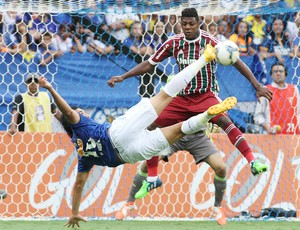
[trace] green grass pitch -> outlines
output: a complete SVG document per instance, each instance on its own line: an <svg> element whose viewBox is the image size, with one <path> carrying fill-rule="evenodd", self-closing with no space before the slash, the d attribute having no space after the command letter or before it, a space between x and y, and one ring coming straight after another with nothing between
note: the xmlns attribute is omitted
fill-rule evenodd
<svg viewBox="0 0 300 230"><path fill-rule="evenodd" d="M176 230L193 230L197 229L206 230L226 230L224 229L233 230L251 230L255 229L260 230L300 230L300 221L228 221L227 226L218 226L216 222L212 221L132 221L134 220L126 221L98 220L90 220L89 222L80 224L82 230L93 230L97 229L106 230L169 230L167 229ZM36 221L22 221L16 220L12 221L0 220L0 229L7 230L50 230L54 229L56 230L60 230L69 229L63 226L67 222L59 220Z"/></svg>

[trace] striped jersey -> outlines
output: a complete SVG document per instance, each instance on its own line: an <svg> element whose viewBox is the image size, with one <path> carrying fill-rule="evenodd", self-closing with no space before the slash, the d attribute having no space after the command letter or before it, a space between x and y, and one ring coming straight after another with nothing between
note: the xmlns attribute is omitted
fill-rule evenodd
<svg viewBox="0 0 300 230"><path fill-rule="evenodd" d="M185 39L185 35L183 33L171 37L153 54L149 60L150 64L155 65L161 62L165 59L169 57L175 57L179 70L182 71L186 67L200 58L204 51L205 46L208 44L215 46L219 41L211 35L207 31L200 30L200 34L198 38L194 40L189 40ZM203 93L210 91L213 92L218 92L219 88L215 73L216 69L216 62L217 61L213 60L204 67L197 74L187 86L186 88L180 91L178 95L185 95Z"/></svg>

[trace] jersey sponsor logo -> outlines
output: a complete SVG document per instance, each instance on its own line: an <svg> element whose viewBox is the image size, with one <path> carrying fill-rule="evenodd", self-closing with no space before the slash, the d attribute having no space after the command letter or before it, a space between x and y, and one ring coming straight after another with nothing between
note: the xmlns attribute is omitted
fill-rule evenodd
<svg viewBox="0 0 300 230"><path fill-rule="evenodd" d="M185 64L189 65L195 62L197 59L190 59L178 58L177 60L179 64Z"/></svg>

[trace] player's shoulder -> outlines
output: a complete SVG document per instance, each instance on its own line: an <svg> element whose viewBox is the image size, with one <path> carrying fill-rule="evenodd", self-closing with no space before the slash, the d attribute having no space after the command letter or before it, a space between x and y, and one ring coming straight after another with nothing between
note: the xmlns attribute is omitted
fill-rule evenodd
<svg viewBox="0 0 300 230"><path fill-rule="evenodd" d="M185 37L183 33L179 33L181 34L176 34L169 37L168 40L169 41L179 41L183 39L185 38L183 37Z"/></svg>

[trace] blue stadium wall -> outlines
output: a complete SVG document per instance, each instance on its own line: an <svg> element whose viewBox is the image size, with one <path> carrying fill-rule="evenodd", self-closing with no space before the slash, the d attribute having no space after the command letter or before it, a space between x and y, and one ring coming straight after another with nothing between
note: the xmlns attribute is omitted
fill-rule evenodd
<svg viewBox="0 0 300 230"><path fill-rule="evenodd" d="M13 99L17 94L26 90L23 80L23 76L28 72L39 72L54 81L59 92L71 105L77 105L84 108L107 108L130 107L140 100L138 93L140 82L138 77L131 78L113 88L109 87L106 82L111 76L120 75L138 64L130 58L122 54L116 56L112 55L108 57L104 56L100 57L94 54L89 53L81 54L77 53L73 54L67 53L65 55L46 67L38 66L33 62L29 63L19 54L12 56L8 54L1 54L0 59L0 73L2 76L2 81L0 85L1 98L0 113L0 130L7 130L11 117L10 111ZM251 102L256 101L255 91L248 81L233 67L227 67L219 65L217 69L217 73L220 89L220 96L222 99L228 96L236 96L239 102ZM299 78L300 74L299 61L297 57L293 59L286 59L285 63L288 69L288 73L287 82L300 85ZM230 114L231 118L242 126L245 126L248 114L243 114L238 111L233 110ZM162 66L167 62L160 64L159 68L169 75L178 71L173 65L169 65L165 68ZM255 71L255 67L253 57L241 57L251 69ZM268 71L266 78L270 83L269 69L274 60L266 60L266 67ZM169 62L175 64L175 60Z"/></svg>

